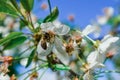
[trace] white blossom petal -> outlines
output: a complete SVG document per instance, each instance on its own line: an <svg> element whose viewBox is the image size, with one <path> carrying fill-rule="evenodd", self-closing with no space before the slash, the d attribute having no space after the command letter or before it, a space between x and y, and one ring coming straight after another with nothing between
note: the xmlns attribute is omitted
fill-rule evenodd
<svg viewBox="0 0 120 80"><path fill-rule="evenodd" d="M54 46L53 51L56 55L64 64L68 65L69 61L69 56L68 55L63 48L62 42L56 37L55 42L55 48Z"/></svg>
<svg viewBox="0 0 120 80"><path fill-rule="evenodd" d="M39 23L35 23L34 25L35 29L39 27L41 25Z"/></svg>
<svg viewBox="0 0 120 80"><path fill-rule="evenodd" d="M54 46L54 44L49 44L46 50L40 53L41 56L45 56L51 53L52 50Z"/></svg>
<svg viewBox="0 0 120 80"><path fill-rule="evenodd" d="M87 72L86 72L83 77L83 80L94 80L93 72L91 70Z"/></svg>
<svg viewBox="0 0 120 80"><path fill-rule="evenodd" d="M66 25L62 24L58 21L54 21L52 22L42 23L41 26L42 31L49 32L47 31L52 31L56 34L59 35L63 35L67 34L70 30L70 28Z"/></svg>
<svg viewBox="0 0 120 80"><path fill-rule="evenodd" d="M97 29L93 27L95 26L90 25L86 25L88 26L82 31L82 36L87 35L95 31Z"/></svg>
<svg viewBox="0 0 120 80"><path fill-rule="evenodd" d="M40 53L47 51L43 49L41 45L41 41L40 41L37 47L37 50L38 54L42 54Z"/></svg>
<svg viewBox="0 0 120 80"><path fill-rule="evenodd" d="M6 19L4 21L4 25L8 26L9 24L14 23L14 19L11 17L6 17Z"/></svg>
<svg viewBox="0 0 120 80"><path fill-rule="evenodd" d="M111 17L112 16L114 12L114 8L110 7L107 7L103 9L106 16Z"/></svg>
<svg viewBox="0 0 120 80"><path fill-rule="evenodd" d="M90 53L87 58L87 63L88 61L89 67L92 69L97 68L100 67L98 68L103 67L102 63L103 63L106 57L104 54L100 54L98 51L94 51Z"/></svg>
<svg viewBox="0 0 120 80"><path fill-rule="evenodd" d="M54 32L59 35L63 35L67 34L70 30L70 28L68 26L61 24L60 27L56 27L54 28Z"/></svg>
<svg viewBox="0 0 120 80"><path fill-rule="evenodd" d="M41 41L40 41L37 47L37 51L39 55L40 54L42 56L48 55L52 50L54 45L55 44L48 44L47 42L47 46L48 46L46 50L42 48L41 43Z"/></svg>
<svg viewBox="0 0 120 80"><path fill-rule="evenodd" d="M4 73L0 73L0 80L10 80L10 79L9 75L8 75Z"/></svg>
<svg viewBox="0 0 120 80"><path fill-rule="evenodd" d="M28 62L28 58L25 58L20 60L20 64L23 66L26 66Z"/></svg>
<svg viewBox="0 0 120 80"><path fill-rule="evenodd" d="M58 21L56 20L52 22L55 27L58 28L60 27L61 23Z"/></svg>
<svg viewBox="0 0 120 80"><path fill-rule="evenodd" d="M41 27L42 31L48 32L49 31L53 31L53 30L55 26L50 22L46 22L48 23L42 23L40 27Z"/></svg>
<svg viewBox="0 0 120 80"><path fill-rule="evenodd" d="M14 23L13 28L15 31L18 31L19 29L20 24L21 23L18 22Z"/></svg>
<svg viewBox="0 0 120 80"><path fill-rule="evenodd" d="M102 41L98 48L98 51L101 53L106 53L106 51L110 48L112 43L114 43L119 40L119 37L113 37L109 35L105 36L105 37Z"/></svg>
<svg viewBox="0 0 120 80"><path fill-rule="evenodd" d="M104 16L98 16L97 18L97 22L101 25L103 25L107 23L108 19L108 17Z"/></svg>
<svg viewBox="0 0 120 80"><path fill-rule="evenodd" d="M4 38L9 32L9 28L7 27L0 26L0 34L1 32Z"/></svg>

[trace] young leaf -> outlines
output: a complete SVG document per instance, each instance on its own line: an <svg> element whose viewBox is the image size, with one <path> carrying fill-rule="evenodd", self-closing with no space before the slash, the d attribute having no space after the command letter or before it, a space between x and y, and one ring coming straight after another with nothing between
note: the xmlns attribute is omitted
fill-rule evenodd
<svg viewBox="0 0 120 80"><path fill-rule="evenodd" d="M16 10L9 4L8 5L7 1L5 2L4 0L0 0L0 12L2 12L10 15L17 16L18 16L18 14Z"/></svg>
<svg viewBox="0 0 120 80"><path fill-rule="evenodd" d="M11 40L5 45L4 49L6 50L7 49L11 49L16 47L22 44L23 42L24 44L24 42L27 38L25 36L21 36L16 38L15 38Z"/></svg>
<svg viewBox="0 0 120 80"><path fill-rule="evenodd" d="M34 0L20 0L20 1L22 5L25 9L26 11L30 12L32 9L34 4Z"/></svg>
<svg viewBox="0 0 120 80"><path fill-rule="evenodd" d="M53 21L58 17L59 13L58 9L59 8L55 7L52 12L52 13L47 16L44 20L43 22L48 22Z"/></svg>
<svg viewBox="0 0 120 80"><path fill-rule="evenodd" d="M0 45L2 45L13 39L22 35L24 33L20 32L13 32L11 33L6 37L2 39L0 39Z"/></svg>
<svg viewBox="0 0 120 80"><path fill-rule="evenodd" d="M30 65L34 57L36 50L36 48L34 48L30 55L28 59L28 64L27 62L26 68Z"/></svg>

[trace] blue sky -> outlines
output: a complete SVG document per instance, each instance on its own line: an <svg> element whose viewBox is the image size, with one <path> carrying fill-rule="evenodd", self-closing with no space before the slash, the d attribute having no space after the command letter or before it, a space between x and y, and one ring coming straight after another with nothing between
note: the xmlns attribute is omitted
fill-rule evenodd
<svg viewBox="0 0 120 80"><path fill-rule="evenodd" d="M64 21L62 20L67 20L67 16L70 14L74 14L75 15L75 19L74 24L75 24L79 26L84 27L88 24L90 24L91 20L95 20L97 15L101 15L102 13L102 9L105 7L107 7L111 6L115 8L116 9L118 9L118 6L120 2L119 0L50 0L51 2L52 7L53 7L57 6L59 10L60 14L59 12L59 20ZM36 0L35 2L35 6L33 12L34 13L38 16L36 17L43 18L48 14L49 10L45 11L41 10L40 7L41 3L46 2L47 4L47 0Z"/></svg>

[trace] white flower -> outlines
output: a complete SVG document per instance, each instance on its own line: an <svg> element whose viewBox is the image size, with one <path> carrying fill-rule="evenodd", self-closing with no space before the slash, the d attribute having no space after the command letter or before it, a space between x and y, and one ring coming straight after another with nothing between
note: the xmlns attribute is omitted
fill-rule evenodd
<svg viewBox="0 0 120 80"><path fill-rule="evenodd" d="M28 58L25 58L20 60L20 64L23 66L26 66L28 62Z"/></svg>
<svg viewBox="0 0 120 80"><path fill-rule="evenodd" d="M104 10L104 15L100 16L97 17L97 23L101 25L102 25L106 24L109 18L113 15L114 11L115 10L111 7L106 7L108 8L104 8L103 12Z"/></svg>
<svg viewBox="0 0 120 80"><path fill-rule="evenodd" d="M98 48L99 53L103 54L107 53L107 52L110 47L113 47L109 45L112 45L110 44L117 42L119 39L119 37L114 37L110 35L106 35L101 41L101 42Z"/></svg>
<svg viewBox="0 0 120 80"><path fill-rule="evenodd" d="M19 22L15 22L13 26L13 30L15 31L19 31L20 23Z"/></svg>
<svg viewBox="0 0 120 80"><path fill-rule="evenodd" d="M0 34L1 32L4 38L9 32L9 28L8 27L0 26Z"/></svg>
<svg viewBox="0 0 120 80"><path fill-rule="evenodd" d="M50 54L51 52L55 53L58 58L65 64L69 64L68 63L69 60L67 60L68 58L68 54L66 53L64 47L63 49L63 44L61 40L56 36L52 39L54 39L53 42L53 43L46 42L47 46L47 49L43 49L41 45L41 40L39 43L37 47L37 50L38 54L45 56L46 55ZM63 35L67 34L70 30L70 28L69 27L65 25L60 23L61 22L55 21L51 22L43 23L40 25L42 31L47 32L51 31L52 32L56 35Z"/></svg>
<svg viewBox="0 0 120 80"><path fill-rule="evenodd" d="M91 70L87 72L86 73L83 77L83 80L94 80L94 77L92 73L93 73Z"/></svg>
<svg viewBox="0 0 120 80"><path fill-rule="evenodd" d="M14 23L14 19L11 17L6 17L6 19L4 21L4 25L8 26L9 25Z"/></svg>
<svg viewBox="0 0 120 80"><path fill-rule="evenodd" d="M101 28L100 27L98 24L94 23L93 26L94 29L95 27L94 35L93 33L94 38L98 38L100 35Z"/></svg>
<svg viewBox="0 0 120 80"><path fill-rule="evenodd" d="M0 80L10 80L10 78L7 74L1 73L0 74Z"/></svg>
<svg viewBox="0 0 120 80"><path fill-rule="evenodd" d="M41 40L39 43L37 47L37 51L39 55L40 53L40 56L44 56L49 54L50 52L51 54L51 51L56 54L56 55L58 58L59 59L65 64L67 65L69 62L69 58L67 53L66 52L64 46L63 48L63 43L62 42L59 38L55 37L55 40L53 44L49 44L48 42L47 46L48 46L46 50L42 48L41 44Z"/></svg>
<svg viewBox="0 0 120 80"><path fill-rule="evenodd" d="M111 17L113 15L114 11L115 10L111 7L107 7L103 9L104 14L109 17Z"/></svg>
<svg viewBox="0 0 120 80"><path fill-rule="evenodd" d="M102 64L104 61L106 57L107 52L109 52L109 48L111 47L112 43L114 44L115 42L117 42L119 38L118 37L114 37L110 35L107 35L101 40L101 43L99 45L97 49L98 49L90 53L89 56L87 57L87 62L88 62L88 64L90 64L90 66L92 66L91 68L93 68L93 66L95 66L95 67L103 67L103 64ZM97 63L95 64L95 63ZM114 47L113 47L114 48ZM94 64L94 65L93 65ZM96 65L97 64L97 65Z"/></svg>
<svg viewBox="0 0 120 80"><path fill-rule="evenodd" d="M96 68L100 68L104 67L103 61L104 62L105 61L107 52L109 52L109 47L111 49L111 45L116 43L118 41L119 37L114 37L110 35L106 35L101 41L101 42L98 47L98 49L90 53L87 58L88 68L89 71L87 72L86 73L83 78L85 80L91 80L93 79L88 79L92 77L92 75L90 71L94 71ZM115 47L113 46L112 46L113 49Z"/></svg>
<svg viewBox="0 0 120 80"><path fill-rule="evenodd" d="M37 21L37 17L33 14L31 12L31 18L34 25Z"/></svg>
<svg viewBox="0 0 120 80"><path fill-rule="evenodd" d="M95 28L91 25L87 25L87 27L85 27L85 28L82 32L83 37L84 35L88 35L89 33L93 32Z"/></svg>
<svg viewBox="0 0 120 80"><path fill-rule="evenodd" d="M52 51L54 44L51 44L47 43L48 48L46 50L42 48L41 43L41 41L40 41L37 47L37 50L38 54L39 54L43 56L47 55L48 54Z"/></svg>
<svg viewBox="0 0 120 80"><path fill-rule="evenodd" d="M81 36L83 37L91 33L96 32L98 31L98 27L94 25L87 25L83 31L81 33L82 35Z"/></svg>
<svg viewBox="0 0 120 80"><path fill-rule="evenodd" d="M62 41L58 38L56 37L55 41L55 45L53 49L53 51L56 55L58 58L59 59L66 65L68 65L69 61L69 57L67 52L66 54L65 47L63 47L63 45Z"/></svg>
<svg viewBox="0 0 120 80"><path fill-rule="evenodd" d="M35 29L39 27L41 25L38 23L34 23L34 27Z"/></svg>
<svg viewBox="0 0 120 80"><path fill-rule="evenodd" d="M89 65L89 69L93 69L103 67L105 66L102 64L104 62L105 58L104 54L99 54L99 52L98 51L95 51L91 52L89 56L87 58L87 62Z"/></svg>
<svg viewBox="0 0 120 80"><path fill-rule="evenodd" d="M97 23L101 25L103 25L107 23L108 19L108 17L106 16L98 16L97 19Z"/></svg>
<svg viewBox="0 0 120 80"><path fill-rule="evenodd" d="M70 30L70 28L66 25L62 24L58 21L54 21L52 22L42 23L41 26L42 31L49 32L47 31L51 31L58 35L63 35L67 34Z"/></svg>
<svg viewBox="0 0 120 80"><path fill-rule="evenodd" d="M13 56L15 52L15 49L11 49L9 50L4 50L3 52L4 56Z"/></svg>

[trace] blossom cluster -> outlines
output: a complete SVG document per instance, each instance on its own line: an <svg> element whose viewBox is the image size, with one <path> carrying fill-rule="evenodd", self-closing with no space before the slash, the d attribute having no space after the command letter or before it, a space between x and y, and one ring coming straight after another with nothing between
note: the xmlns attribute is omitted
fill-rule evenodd
<svg viewBox="0 0 120 80"><path fill-rule="evenodd" d="M13 18L10 16L6 15L1 23L2 23L0 27L0 35L1 33L0 40L0 80L15 80L19 79L19 76L9 72L13 72L8 68L14 65L11 64L16 63L20 64L18 65L20 66L24 66L26 69L29 68L31 69L21 75L28 73L29 73L27 77L24 78L32 80L41 78L39 74L39 69L49 68L59 74L57 75L59 76L63 76L58 72L63 71L64 71L64 76L70 76L69 79L72 80L95 80L98 76L102 69L102 68L106 67L105 62L107 59L112 57L118 52L119 48L119 44L117 44L119 41L119 36L117 36L112 33L110 33L106 35L100 40L99 39L95 40L88 36L91 34L95 34L95 35L99 32L100 26L105 24L110 20L113 15L114 9L110 7L104 9L104 14L103 16L99 16L95 24L92 23L86 26L83 30L73 29L68 25L57 20L56 18L58 15L58 10L56 6L52 12L50 10L50 15L48 15L45 19L41 20L36 18L30 11L31 6L27 7L26 6L23 2L22 0L21 0L20 11L18 5L12 5L13 3L15 4L15 2L11 0L6 3L4 1L0 1L1 2L11 5L17 10L19 14L19 18ZM44 9L48 8L45 4L41 6ZM7 12L11 14L13 13ZM99 35L96 36L99 37Z"/></svg>

